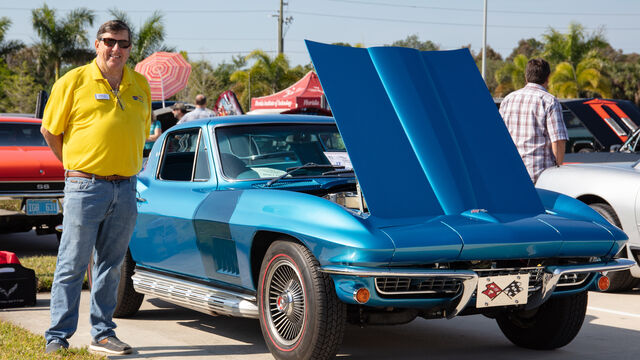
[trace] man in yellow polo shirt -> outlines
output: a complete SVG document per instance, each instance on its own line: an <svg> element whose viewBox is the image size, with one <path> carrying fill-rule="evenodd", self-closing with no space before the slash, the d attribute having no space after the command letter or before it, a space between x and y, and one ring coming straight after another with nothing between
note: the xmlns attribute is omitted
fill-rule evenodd
<svg viewBox="0 0 640 360"><path fill-rule="evenodd" d="M97 57L93 62L68 72L54 84L45 111L41 130L51 149L62 162L66 170L63 230L51 294L51 324L45 335L47 342L46 353L70 346L67 340L77 329L79 300L85 270L95 247L95 262L92 281L90 318L92 341L89 349L114 354L126 354L132 351L131 347L117 338L114 331L116 326L112 319L116 304L117 289L120 277L120 266L126 253L137 215L136 194L136 175L141 168L144 143L150 130L151 100L149 85L144 77L125 66L131 48L131 35L129 27L123 21L113 20L104 24L99 28L95 42Z"/></svg>

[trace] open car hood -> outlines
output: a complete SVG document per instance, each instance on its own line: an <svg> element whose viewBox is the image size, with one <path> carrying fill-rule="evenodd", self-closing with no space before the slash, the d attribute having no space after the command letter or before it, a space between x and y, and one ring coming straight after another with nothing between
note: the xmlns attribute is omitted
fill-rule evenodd
<svg viewBox="0 0 640 360"><path fill-rule="evenodd" d="M640 127L640 110L631 102L627 100L611 99L594 99L561 100L562 105L573 113L584 125L606 151L608 151L612 145L619 145L623 144L631 133Z"/></svg>
<svg viewBox="0 0 640 360"><path fill-rule="evenodd" d="M388 235L396 247L393 262L399 265L449 259L471 260L500 257L511 258L566 256L604 256L613 251L615 238L626 239L622 232L609 229L591 220L546 214L542 201L529 177L518 152L468 49L449 51L421 52L413 49L386 47L364 49L329 45L307 41L308 49L341 133L370 212L370 221Z"/></svg>
<svg viewBox="0 0 640 360"><path fill-rule="evenodd" d="M422 52L414 49L383 47L365 49L329 45L307 41L307 46L346 146L372 216L383 219L392 219L454 215L466 212L513 213L533 215L544 213L544 209L510 136L468 50Z"/></svg>

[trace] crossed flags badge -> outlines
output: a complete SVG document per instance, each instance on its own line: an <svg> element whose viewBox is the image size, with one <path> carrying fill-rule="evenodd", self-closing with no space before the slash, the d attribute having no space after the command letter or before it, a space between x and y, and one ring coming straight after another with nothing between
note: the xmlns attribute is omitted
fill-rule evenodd
<svg viewBox="0 0 640 360"><path fill-rule="evenodd" d="M526 303L528 295L528 274L521 274L517 275L497 276L490 278L479 278L485 281L478 284L477 307L498 306L521 304Z"/></svg>

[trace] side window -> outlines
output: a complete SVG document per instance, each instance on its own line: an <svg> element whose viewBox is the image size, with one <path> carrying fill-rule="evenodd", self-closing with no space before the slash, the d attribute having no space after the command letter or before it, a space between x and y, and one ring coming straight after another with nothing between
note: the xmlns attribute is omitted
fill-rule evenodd
<svg viewBox="0 0 640 360"><path fill-rule="evenodd" d="M168 134L165 140L162 160L158 177L163 180L184 181L190 181L194 170L196 147L198 143L198 138L200 134L200 129L196 128L180 131L176 131Z"/></svg>
<svg viewBox="0 0 640 360"><path fill-rule="evenodd" d="M201 133L200 139L198 145L198 149L196 157L196 165L194 177L194 181L205 181L209 180L210 176L209 166L208 159L208 153L209 153L207 145L203 135Z"/></svg>

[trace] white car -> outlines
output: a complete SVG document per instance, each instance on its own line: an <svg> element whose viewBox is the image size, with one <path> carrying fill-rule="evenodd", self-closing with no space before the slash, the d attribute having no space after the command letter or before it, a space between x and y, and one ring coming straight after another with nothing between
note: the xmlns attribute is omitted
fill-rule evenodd
<svg viewBox="0 0 640 360"><path fill-rule="evenodd" d="M622 271L608 274L611 280L609 291L625 291L640 285L640 268L637 263L640 262L640 161L636 162L623 162L588 164L572 164L549 168L543 172L536 183L536 187L562 193L578 199L590 206L610 222L625 231L630 240L617 256L621 258L627 258L636 261L636 265L629 270Z"/></svg>

